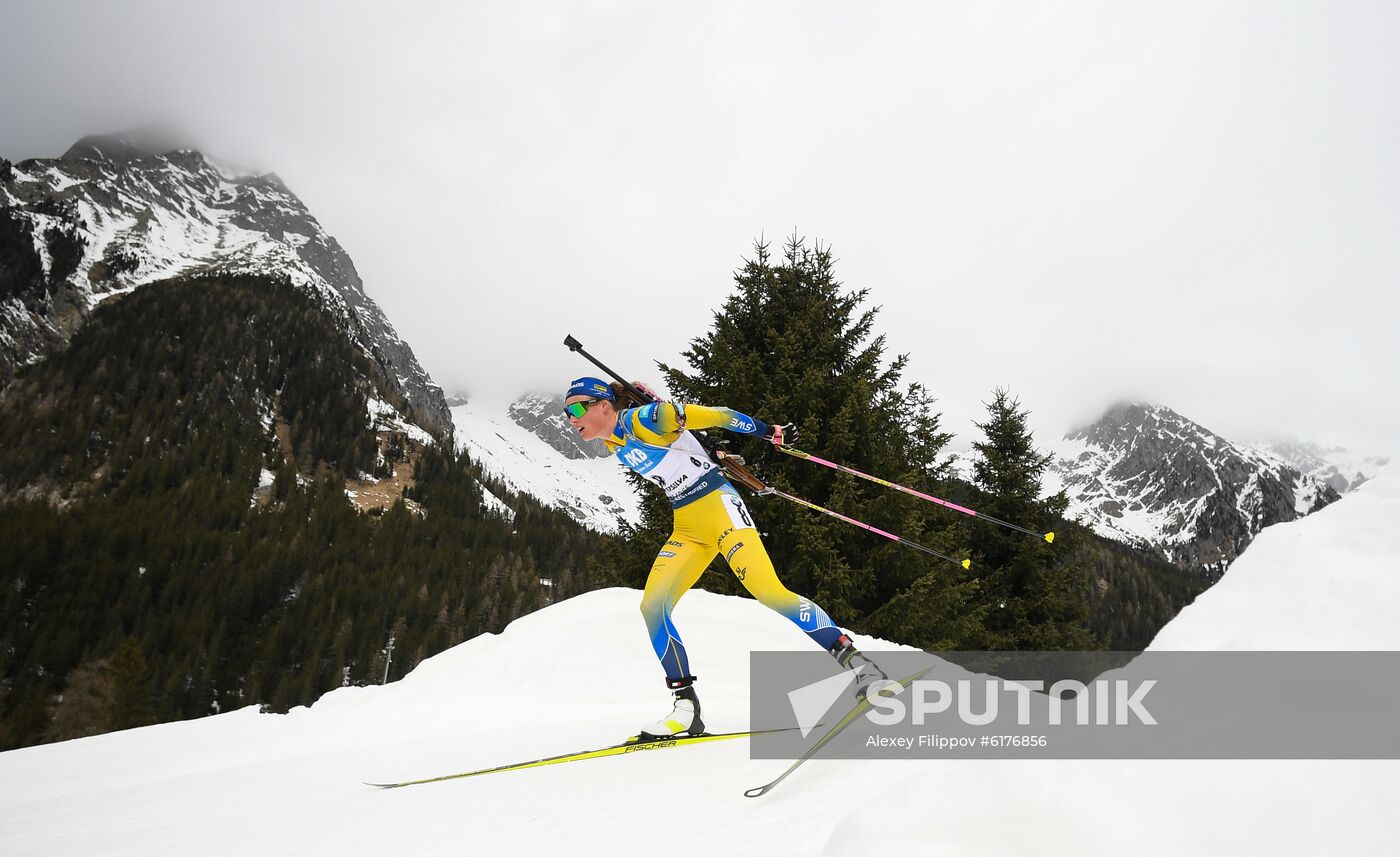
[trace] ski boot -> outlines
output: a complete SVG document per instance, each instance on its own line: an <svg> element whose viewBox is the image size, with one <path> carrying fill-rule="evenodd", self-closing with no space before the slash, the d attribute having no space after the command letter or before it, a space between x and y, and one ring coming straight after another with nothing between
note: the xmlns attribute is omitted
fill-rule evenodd
<svg viewBox="0 0 1400 857"><path fill-rule="evenodd" d="M849 635L842 634L829 651L843 668L850 669L855 673L855 683L854 692L857 700L864 700L869 692L878 690L882 684L889 681L888 677L878 665L855 647Z"/></svg>
<svg viewBox="0 0 1400 857"><path fill-rule="evenodd" d="M676 680L667 679L667 687L673 690L673 709L670 715L644 729L637 735L630 739L627 743L642 743L680 737L690 737L704 734L704 726L701 716L698 696L693 686L695 676L687 676Z"/></svg>

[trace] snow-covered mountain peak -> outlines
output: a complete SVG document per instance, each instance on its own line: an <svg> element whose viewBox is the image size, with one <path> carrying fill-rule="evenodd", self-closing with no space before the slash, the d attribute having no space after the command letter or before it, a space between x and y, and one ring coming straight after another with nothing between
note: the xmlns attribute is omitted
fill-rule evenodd
<svg viewBox="0 0 1400 857"><path fill-rule="evenodd" d="M201 148L185 130L166 124L155 123L120 132L91 134L77 141L61 156L59 160L77 160L82 159L117 163L179 152L198 152Z"/></svg>
<svg viewBox="0 0 1400 857"><path fill-rule="evenodd" d="M64 160L74 160L83 159L97 161L121 162L140 159L151 154L139 148L125 134L112 134L110 135L88 135L74 144L60 157Z"/></svg>
<svg viewBox="0 0 1400 857"><path fill-rule="evenodd" d="M1141 438L1175 439L1190 442L1200 441L1213 444L1221 440L1213 432L1177 413L1167 406L1152 401L1119 401L1108 408L1098 420L1067 433L1066 439L1077 440L1107 448L1134 444Z"/></svg>
<svg viewBox="0 0 1400 857"><path fill-rule="evenodd" d="M10 261L0 268L0 384L18 368L62 346L97 304L155 281L211 275L255 275L275 277L311 293L338 320L346 335L377 364L383 376L406 403L407 417L440 439L450 437L451 419L441 393L368 295L348 254L275 174L247 175L187 148L156 154L128 135L93 135L78 142L60 159L31 159L15 164L0 188L0 244Z"/></svg>
<svg viewBox="0 0 1400 857"><path fill-rule="evenodd" d="M1322 481L1305 475L1275 456L1230 441L1163 405L1150 402L1121 402L1110 407L1098 421L1070 432L1057 447L1052 472L1072 499L1068 515L1083 520L1101 535L1157 552L1172 562L1217 577L1263 527L1307 514L1337 499L1337 493Z"/></svg>

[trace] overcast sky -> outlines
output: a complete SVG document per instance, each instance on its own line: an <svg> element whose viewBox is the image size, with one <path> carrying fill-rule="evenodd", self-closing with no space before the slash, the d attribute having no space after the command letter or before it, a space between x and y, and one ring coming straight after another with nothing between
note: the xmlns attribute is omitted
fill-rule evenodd
<svg viewBox="0 0 1400 857"><path fill-rule="evenodd" d="M590 368L560 344L566 332L626 374L655 379L651 360L677 361L688 340L706 330L755 238L797 234L832 245L844 283L868 288L892 352L911 353L907 379L926 383L963 446L994 387L1005 384L1030 408L1045 442L1123 397L1155 399L1233 439L1280 433L1375 453L1400 452L1396 281L1400 270L1400 5L1392 3L933 3L929 2L665 3L11 3L0 14L0 156L56 157L81 135L159 123L180 126L209 153L279 174L351 255L373 297L444 389L498 397L535 387L558 388Z"/></svg>

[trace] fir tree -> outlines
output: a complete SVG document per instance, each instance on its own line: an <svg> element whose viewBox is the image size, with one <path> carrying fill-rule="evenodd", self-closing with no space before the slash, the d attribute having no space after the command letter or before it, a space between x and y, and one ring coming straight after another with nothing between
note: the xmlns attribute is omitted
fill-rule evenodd
<svg viewBox="0 0 1400 857"><path fill-rule="evenodd" d="M986 648L1010 650L1088 650L1102 647L1088 629L1089 573L1082 561L1078 529L1062 527L1054 544L979 520L974 526L974 565L983 568L982 604L985 609ZM988 406L987 422L977 424L986 440L975 443L974 480L981 491L977 510L1041 533L1055 530L1069 502L1063 491L1041 500L1042 477L1052 457L1035 450L1026 412L1005 388L997 388Z"/></svg>
<svg viewBox="0 0 1400 857"><path fill-rule="evenodd" d="M135 639L127 638L111 659L111 671L113 684L112 707L112 728L123 729L146 725L152 722L151 683L147 661Z"/></svg>

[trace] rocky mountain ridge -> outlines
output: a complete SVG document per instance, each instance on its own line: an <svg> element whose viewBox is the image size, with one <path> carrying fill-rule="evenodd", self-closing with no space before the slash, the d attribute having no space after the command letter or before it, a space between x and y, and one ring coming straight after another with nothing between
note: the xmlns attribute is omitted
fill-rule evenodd
<svg viewBox="0 0 1400 857"><path fill-rule="evenodd" d="M63 347L96 306L152 282L196 275L275 275L313 294L334 314L348 339L374 361L396 395L393 404L409 420L440 440L450 440L453 425L442 393L366 291L348 254L276 175L241 175L190 149L151 153L122 135L85 137L58 159L30 159L9 166L0 177L0 387L21 367Z"/></svg>
<svg viewBox="0 0 1400 857"><path fill-rule="evenodd" d="M1340 498L1338 492L1323 479L1303 473L1276 456L1228 440L1164 406L1144 401L1114 404L1097 422L1067 433L1057 450L1050 474L1072 499L1067 516L1080 519L1100 534L1151 551L1180 566L1195 569L1211 578L1218 577L1264 527L1304 516Z"/></svg>

